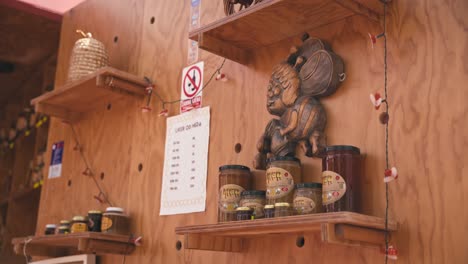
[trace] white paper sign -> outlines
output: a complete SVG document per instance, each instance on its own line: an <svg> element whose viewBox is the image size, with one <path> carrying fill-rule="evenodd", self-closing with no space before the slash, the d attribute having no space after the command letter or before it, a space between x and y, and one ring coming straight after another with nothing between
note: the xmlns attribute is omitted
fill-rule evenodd
<svg viewBox="0 0 468 264"><path fill-rule="evenodd" d="M160 215L170 215L205 211L208 152L210 127L210 107L205 107L175 116L167 119L167 124L163 178L161 197Z"/></svg>
<svg viewBox="0 0 468 264"><path fill-rule="evenodd" d="M202 100L203 80L204 66L204 62L202 61L187 67L183 69L182 76L181 96L180 107L180 112L182 113L190 111L196 108L201 108Z"/></svg>

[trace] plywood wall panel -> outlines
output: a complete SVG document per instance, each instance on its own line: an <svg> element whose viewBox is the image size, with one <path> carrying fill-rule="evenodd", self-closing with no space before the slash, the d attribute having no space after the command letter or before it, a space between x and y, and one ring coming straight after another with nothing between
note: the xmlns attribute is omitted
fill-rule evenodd
<svg viewBox="0 0 468 264"><path fill-rule="evenodd" d="M465 149L467 145L467 108L463 101L468 91L462 87L468 78L466 29L468 22L464 15L468 9L464 1L417 1L394 1L390 7L389 35L390 161L398 167L401 175L398 182L390 184L390 216L401 223L401 229L394 238L400 253L399 263L464 263L468 257L463 247L467 240L460 230L466 221L466 210L460 206L467 202L465 194L468 189ZM226 83L214 82L204 91L203 104L211 106L211 122L206 212L193 214L161 217L159 211L165 140L165 119L156 116L163 106L156 100L152 101L153 112L143 115L138 109L144 102L136 100L113 102L111 110L102 109L89 115L76 126L96 173L105 172L104 185L114 203L127 209L131 215L134 233L144 236L144 245L126 258L126 263L303 263L313 260L319 263L381 263L384 259L378 250L354 248L320 244L318 235L305 234L306 247L296 248L296 235L259 238L248 240L246 253L218 253L175 249L175 242L184 238L174 234L174 228L182 225L216 223L217 173L219 165L231 163L251 165L257 139L271 117L265 109L266 87L272 67L287 56L290 46L299 41L298 37L255 51L252 65L246 66L227 60L224 69L230 80ZM153 79L160 95L166 100L179 99L181 72L187 61L189 1L139 1L125 0L113 1L112 7L105 0L90 0L75 8L66 16L63 24L56 85L65 82L70 49L77 38L74 28L81 28L99 35L110 50L113 66ZM382 26L359 15L313 31L313 35L328 41L346 63L347 79L335 94L322 100L328 115L328 144L353 144L359 146L365 155L365 164L361 184L361 211L370 215L385 216L385 187L382 180L384 166L384 128L378 122L378 112L373 110L368 98L369 93L383 90L383 72L382 41L372 50L366 32L379 33ZM43 191L37 232L42 232L43 225L100 206L90 197L97 192L91 181L81 174L83 165L73 147L70 129L56 120L51 123L49 143L64 139L66 143L63 177L46 181ZM221 0L202 0L201 24L205 25L224 16ZM303 158L305 180L320 180L321 161ZM205 81L222 61L221 57L200 50L200 59L205 61ZM123 257L105 256L102 263L117 263ZM261 188L263 172L255 172L256 185ZM178 114L178 104L168 106L171 115ZM235 143L243 144L241 154L234 153ZM112 42L116 31L119 35L119 45ZM72 180L72 187L67 187L68 180Z"/></svg>

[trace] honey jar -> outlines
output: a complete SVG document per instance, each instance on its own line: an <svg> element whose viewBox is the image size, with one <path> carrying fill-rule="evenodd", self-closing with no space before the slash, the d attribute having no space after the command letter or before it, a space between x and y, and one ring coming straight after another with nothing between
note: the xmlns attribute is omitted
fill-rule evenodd
<svg viewBox="0 0 468 264"><path fill-rule="evenodd" d="M273 218L275 215L275 206L270 204L271 205L265 205L264 210L264 214L265 218Z"/></svg>
<svg viewBox="0 0 468 264"><path fill-rule="evenodd" d="M357 211L357 196L359 193L359 179L361 175L361 162L360 149L353 146L337 145L339 146L329 146L325 148L325 155L322 161L322 184L323 182L322 191L323 208L325 212L352 211Z"/></svg>
<svg viewBox="0 0 468 264"><path fill-rule="evenodd" d="M56 230L56 225L54 224L47 224L46 227L45 231L45 235L51 235L55 234Z"/></svg>
<svg viewBox="0 0 468 264"><path fill-rule="evenodd" d="M102 217L101 228L102 232L111 234L130 235L130 220L129 216L125 214L123 208L115 207L108 207Z"/></svg>
<svg viewBox="0 0 468 264"><path fill-rule="evenodd" d="M70 232L70 227L66 226L59 226L58 229L58 234L69 234Z"/></svg>
<svg viewBox="0 0 468 264"><path fill-rule="evenodd" d="M266 174L266 194L267 204L273 204L281 202L293 203L294 188L295 184L302 182L302 177L300 160L294 157L276 157L268 159Z"/></svg>
<svg viewBox="0 0 468 264"><path fill-rule="evenodd" d="M251 220L253 215L253 209L249 207L239 207L236 209L236 213L237 219L238 221L245 220Z"/></svg>
<svg viewBox="0 0 468 264"><path fill-rule="evenodd" d="M86 232L88 231L88 221L86 217L82 216L76 216L72 218L71 233L75 233Z"/></svg>
<svg viewBox="0 0 468 264"><path fill-rule="evenodd" d="M251 188L251 177L250 170L248 167L240 165L224 165L219 168L219 187L218 210L218 221L220 222L235 221L237 218L236 213L236 209L240 206L241 194L242 192Z"/></svg>
<svg viewBox="0 0 468 264"><path fill-rule="evenodd" d="M264 216L265 196L266 192L261 190L246 190L248 191L243 191L241 194L240 206L244 207L248 207L254 210L253 213L253 218L255 219L264 218Z"/></svg>
<svg viewBox="0 0 468 264"><path fill-rule="evenodd" d="M88 212L88 217L89 221L88 225L89 227L89 231L94 232L101 232L101 228L102 216L103 215L101 211L97 210L92 210Z"/></svg>
<svg viewBox="0 0 468 264"><path fill-rule="evenodd" d="M289 203L282 202L280 203L276 203L275 206L275 219L276 217L280 217L291 216L292 215L291 206Z"/></svg>
<svg viewBox="0 0 468 264"><path fill-rule="evenodd" d="M299 215L309 214L314 213L320 213L322 210L322 183L299 183L301 184L296 184L295 188L293 208L294 208L294 214Z"/></svg>

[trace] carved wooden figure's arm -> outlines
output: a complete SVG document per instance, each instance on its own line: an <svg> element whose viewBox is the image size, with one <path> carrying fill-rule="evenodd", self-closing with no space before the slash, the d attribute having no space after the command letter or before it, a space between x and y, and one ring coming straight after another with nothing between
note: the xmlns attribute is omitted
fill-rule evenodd
<svg viewBox="0 0 468 264"><path fill-rule="evenodd" d="M298 114L296 110L293 110L290 116L289 122L286 128L282 129L280 129L280 133L282 137L283 136L289 133L295 129L297 127L298 123Z"/></svg>

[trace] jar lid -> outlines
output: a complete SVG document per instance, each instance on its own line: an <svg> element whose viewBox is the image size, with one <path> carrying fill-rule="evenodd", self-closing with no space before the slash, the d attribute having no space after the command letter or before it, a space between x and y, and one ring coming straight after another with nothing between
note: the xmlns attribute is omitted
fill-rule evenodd
<svg viewBox="0 0 468 264"><path fill-rule="evenodd" d="M46 229L50 228L54 228L54 230L57 226L54 224L46 224Z"/></svg>
<svg viewBox="0 0 468 264"><path fill-rule="evenodd" d="M251 195L258 196L264 196L266 195L266 191L262 190L246 190L241 193L241 196L247 196Z"/></svg>
<svg viewBox="0 0 468 264"><path fill-rule="evenodd" d="M83 216L75 216L71 219L74 221L86 221L86 218Z"/></svg>
<svg viewBox="0 0 468 264"><path fill-rule="evenodd" d="M107 212L123 213L124 211L124 209L119 207L107 207L106 209L106 213Z"/></svg>
<svg viewBox="0 0 468 264"><path fill-rule="evenodd" d="M61 220L60 223L62 225L67 225L71 223L69 220Z"/></svg>
<svg viewBox="0 0 468 264"><path fill-rule="evenodd" d="M334 146L329 146L325 147L325 152L334 151L351 151L357 153L355 154L360 154L360 149L354 146L348 145L332 145Z"/></svg>
<svg viewBox="0 0 468 264"><path fill-rule="evenodd" d="M275 203L275 207L290 207L290 204L288 203L283 202L279 203Z"/></svg>
<svg viewBox="0 0 468 264"><path fill-rule="evenodd" d="M295 185L295 188L299 189L300 188L322 188L322 183L312 182L308 182L310 183L299 183Z"/></svg>
<svg viewBox="0 0 468 264"><path fill-rule="evenodd" d="M88 214L102 214L102 211L98 210L92 210L88 211Z"/></svg>
<svg viewBox="0 0 468 264"><path fill-rule="evenodd" d="M227 170L232 169L248 171L250 172L250 168L246 166L240 165L224 165L219 167L219 171Z"/></svg>
<svg viewBox="0 0 468 264"><path fill-rule="evenodd" d="M61 226L57 229L62 230L69 230L69 227L65 226Z"/></svg>
<svg viewBox="0 0 468 264"><path fill-rule="evenodd" d="M267 163L269 163L277 161L292 161L300 163L300 160L298 158L289 156L277 156L275 157L274 157L267 159Z"/></svg>
<svg viewBox="0 0 468 264"><path fill-rule="evenodd" d="M266 205L265 204L264 209L274 209L275 205L269 204L270 205Z"/></svg>
<svg viewBox="0 0 468 264"><path fill-rule="evenodd" d="M254 210L249 207L239 207L235 210L238 211L251 211Z"/></svg>

